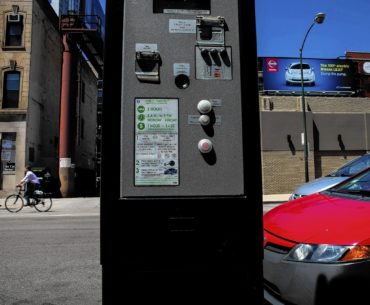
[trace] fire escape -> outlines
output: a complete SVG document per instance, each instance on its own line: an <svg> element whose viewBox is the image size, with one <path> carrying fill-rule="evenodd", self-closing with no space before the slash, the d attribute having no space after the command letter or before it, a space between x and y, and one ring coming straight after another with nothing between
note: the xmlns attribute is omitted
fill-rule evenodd
<svg viewBox="0 0 370 305"><path fill-rule="evenodd" d="M82 51L101 77L103 70L103 42L101 30L101 21L98 15L77 15L71 14L73 15L62 15L60 18L60 30L63 35L69 35L73 43L79 46Z"/></svg>
<svg viewBox="0 0 370 305"><path fill-rule="evenodd" d="M61 183L61 192L64 198L74 195L75 184L75 170L72 165L74 130L74 115L76 98L75 94L76 90L76 61L81 52L90 63L96 71L98 75L98 79L102 78L103 72L103 51L104 47L101 29L101 21L98 15L84 15L70 14L61 16L59 27L63 40L63 58L61 95L60 118L59 151L59 175ZM100 127L101 107L97 106L97 121L96 146L96 155L95 170L97 177L100 175L100 137L101 125Z"/></svg>

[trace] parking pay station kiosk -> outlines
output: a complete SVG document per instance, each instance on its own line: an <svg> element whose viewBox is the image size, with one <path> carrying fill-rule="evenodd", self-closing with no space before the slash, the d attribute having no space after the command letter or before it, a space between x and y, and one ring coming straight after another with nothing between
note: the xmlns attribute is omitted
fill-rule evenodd
<svg viewBox="0 0 370 305"><path fill-rule="evenodd" d="M101 209L103 286L103 304L261 304L262 252L262 220L260 146L254 6L253 1L238 0L107 0L106 45L104 75L103 137Z"/></svg>

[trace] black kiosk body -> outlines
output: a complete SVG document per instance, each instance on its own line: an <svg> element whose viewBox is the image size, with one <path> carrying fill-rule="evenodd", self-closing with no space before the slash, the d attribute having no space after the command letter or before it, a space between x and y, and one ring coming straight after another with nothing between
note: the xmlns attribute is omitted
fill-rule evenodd
<svg viewBox="0 0 370 305"><path fill-rule="evenodd" d="M101 239L103 279L103 304L262 304L262 220L260 145L255 26L253 1L235 0L107 0L104 82L101 211Z"/></svg>

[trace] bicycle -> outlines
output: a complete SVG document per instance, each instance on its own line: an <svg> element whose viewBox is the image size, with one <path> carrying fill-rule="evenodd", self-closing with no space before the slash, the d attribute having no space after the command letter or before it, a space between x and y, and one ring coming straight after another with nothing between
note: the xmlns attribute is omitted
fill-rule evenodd
<svg viewBox="0 0 370 305"><path fill-rule="evenodd" d="M33 207L40 212L45 212L49 211L52 206L52 199L50 193L45 193L41 190L35 190L29 198L29 204L25 206ZM24 190L22 187L18 187L18 191L14 194L8 196L5 200L5 208L10 212L15 213L21 211L25 205L24 202Z"/></svg>

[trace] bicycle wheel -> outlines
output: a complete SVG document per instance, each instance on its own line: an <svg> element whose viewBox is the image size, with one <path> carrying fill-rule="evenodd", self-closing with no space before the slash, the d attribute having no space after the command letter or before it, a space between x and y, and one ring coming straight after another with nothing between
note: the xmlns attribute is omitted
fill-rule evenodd
<svg viewBox="0 0 370 305"><path fill-rule="evenodd" d="M10 212L15 213L19 211L23 208L24 204L23 198L19 195L15 194L8 196L5 201L5 208Z"/></svg>
<svg viewBox="0 0 370 305"><path fill-rule="evenodd" d="M40 212L45 212L49 211L52 206L52 199L49 197L45 197L43 198L38 198L39 201L34 204L35 209Z"/></svg>

